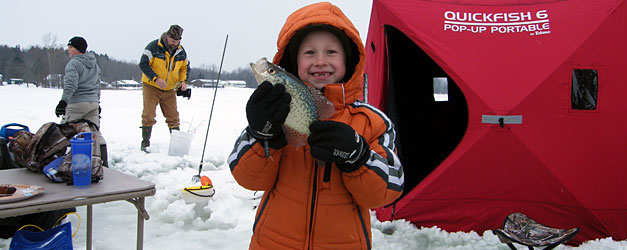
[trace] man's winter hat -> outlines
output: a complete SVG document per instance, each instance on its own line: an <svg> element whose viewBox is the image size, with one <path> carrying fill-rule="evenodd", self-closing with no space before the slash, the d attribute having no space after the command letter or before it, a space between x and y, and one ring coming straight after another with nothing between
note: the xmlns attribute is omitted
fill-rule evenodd
<svg viewBox="0 0 627 250"><path fill-rule="evenodd" d="M353 52L358 50L356 46L343 31L336 27L324 24L313 24L305 27L297 31L291 38L284 55L280 63L281 66L289 72L297 75L297 56L300 45L305 36L310 33L316 31L326 31L331 33L336 36L342 45L346 56L345 61L346 69L346 73L342 82L346 82L353 75L355 66L359 60L359 54ZM292 65L287 65L288 60Z"/></svg>
<svg viewBox="0 0 627 250"><path fill-rule="evenodd" d="M176 25L171 25L168 31L167 30L167 35L171 38L176 40L180 40L182 38L183 28L178 25L174 24Z"/></svg>
<svg viewBox="0 0 627 250"><path fill-rule="evenodd" d="M84 53L85 53L88 45L85 39L81 37L76 36L72 38L71 38L68 43L67 45L69 46L70 45L77 49L79 52Z"/></svg>

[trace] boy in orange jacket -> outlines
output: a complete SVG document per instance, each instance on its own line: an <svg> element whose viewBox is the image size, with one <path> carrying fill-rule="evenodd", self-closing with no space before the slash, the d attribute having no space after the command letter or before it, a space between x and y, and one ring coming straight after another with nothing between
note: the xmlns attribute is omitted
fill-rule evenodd
<svg viewBox="0 0 627 250"><path fill-rule="evenodd" d="M357 30L340 9L329 3L324 2L303 7L289 16L279 35L277 52L272 61L305 82L321 90L326 98L333 103L335 109L331 118L311 124L307 145L298 148L288 145L281 127L287 115L291 98L282 85L263 82L252 94L246 108L249 125L235 143L234 149L228 160L233 176L240 185L247 189L265 191L256 215L250 249L372 249L369 209L379 207L391 203L401 195L404 183L402 166L395 152L394 140L396 135L391 121L379 110L358 100L363 94L362 86L365 51ZM266 157L263 140L269 139L271 157ZM263 130L264 138L257 136Z"/></svg>

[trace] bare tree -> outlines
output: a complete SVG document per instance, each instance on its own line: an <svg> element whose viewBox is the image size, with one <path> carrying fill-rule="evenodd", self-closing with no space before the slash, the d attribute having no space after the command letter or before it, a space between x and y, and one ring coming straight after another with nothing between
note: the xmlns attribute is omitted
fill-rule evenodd
<svg viewBox="0 0 627 250"><path fill-rule="evenodd" d="M55 74L54 70L54 66L56 62L56 55L55 51L57 48L61 48L61 46L57 44L57 34L47 33L42 37L43 46L44 48L48 48L47 52L48 60L48 74L51 75Z"/></svg>

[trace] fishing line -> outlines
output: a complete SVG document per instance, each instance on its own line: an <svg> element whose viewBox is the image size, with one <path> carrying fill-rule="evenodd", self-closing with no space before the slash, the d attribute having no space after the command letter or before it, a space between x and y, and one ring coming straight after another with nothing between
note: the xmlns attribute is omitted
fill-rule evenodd
<svg viewBox="0 0 627 250"><path fill-rule="evenodd" d="M224 46L220 65L217 78L216 85L213 87L215 88L214 92L214 96L212 102L211 109L206 132L205 139L203 146L203 149L200 161L198 172L198 174L193 176L192 181L196 182L200 181L201 176L200 175L202 170L206 145L209 130L213 111L218 88L219 84L224 57L228 41L228 35L227 33Z"/></svg>

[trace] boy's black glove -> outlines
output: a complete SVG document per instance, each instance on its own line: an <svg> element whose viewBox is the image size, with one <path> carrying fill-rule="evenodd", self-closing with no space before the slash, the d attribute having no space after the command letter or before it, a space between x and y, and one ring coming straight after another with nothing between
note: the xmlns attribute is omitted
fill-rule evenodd
<svg viewBox="0 0 627 250"><path fill-rule="evenodd" d="M57 117L58 117L65 114L66 111L65 111L67 104L65 101L62 100L61 99L55 109L55 113Z"/></svg>
<svg viewBox="0 0 627 250"><path fill-rule="evenodd" d="M191 97L191 88L188 88L184 91L179 88L176 95L179 96L187 97L188 99L188 101Z"/></svg>
<svg viewBox="0 0 627 250"><path fill-rule="evenodd" d="M311 148L311 155L316 159L335 162L342 171L347 172L351 172L360 168L368 159L370 155L370 149L368 144L363 137L358 134L352 127L344 123L333 121L315 121L309 127L311 134L309 135L308 142Z"/></svg>
<svg viewBox="0 0 627 250"><path fill-rule="evenodd" d="M289 105L291 98L290 94L285 92L285 88L282 84L273 85L267 81L263 81L251 95L246 106L246 113L249 126L247 129L252 136L260 140L268 140L269 146L276 149L281 148L287 144L285 137L282 132L282 126L290 110Z"/></svg>

